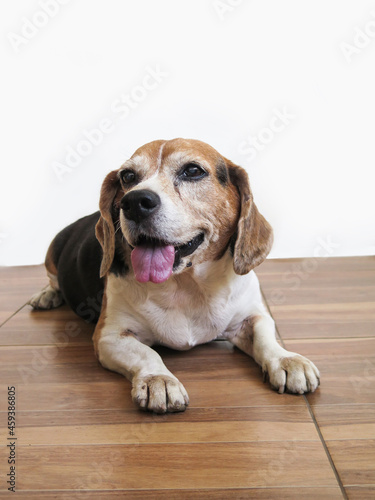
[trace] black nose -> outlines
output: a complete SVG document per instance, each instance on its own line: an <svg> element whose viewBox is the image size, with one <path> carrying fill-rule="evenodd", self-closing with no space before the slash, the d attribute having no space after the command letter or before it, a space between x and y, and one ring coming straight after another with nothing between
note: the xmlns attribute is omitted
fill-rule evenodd
<svg viewBox="0 0 375 500"><path fill-rule="evenodd" d="M134 221L138 223L144 220L157 210L161 203L160 197L155 192L148 190L136 190L130 192L123 197L121 201L121 207L124 212L125 217L129 220Z"/></svg>

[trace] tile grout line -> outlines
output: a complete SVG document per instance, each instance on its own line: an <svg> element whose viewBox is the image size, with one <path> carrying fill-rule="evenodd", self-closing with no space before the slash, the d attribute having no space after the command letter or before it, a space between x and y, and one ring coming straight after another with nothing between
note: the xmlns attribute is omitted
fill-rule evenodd
<svg viewBox="0 0 375 500"><path fill-rule="evenodd" d="M348 496L337 469L335 465L325 440L319 426L314 413L308 400L304 393L303 397L305 401L306 405L314 424L322 445L324 449L339 486L345 500L348 500Z"/></svg>
<svg viewBox="0 0 375 500"><path fill-rule="evenodd" d="M9 321L25 307L28 305L31 299L31 297L30 297L27 302L26 302L21 306L4 321L0 324L0 328L5 325ZM46 289L48 285L45 285L41 290L41 291Z"/></svg>
<svg viewBox="0 0 375 500"><path fill-rule="evenodd" d="M26 306L28 305L30 300L31 300L31 297L21 306L13 313L0 324L0 328L6 324L9 321L19 312ZM40 290L42 290L46 289L48 285L46 285Z"/></svg>
<svg viewBox="0 0 375 500"><path fill-rule="evenodd" d="M28 303L28 301L21 306L7 318L0 324L0 328L6 324L9 321L25 307Z"/></svg>
<svg viewBox="0 0 375 500"><path fill-rule="evenodd" d="M320 428L313 411L305 394L304 393L303 397L308 410L311 417L315 426L317 432L321 443L325 452L339 487L343 496L344 500L348 500L348 496L339 474L333 460ZM268 311L271 317L273 318L268 302L263 292L262 287L260 287L262 296ZM278 330L278 327L275 320L275 328L277 335L281 342L283 348L286 349L285 344Z"/></svg>
<svg viewBox="0 0 375 500"><path fill-rule="evenodd" d="M313 486L297 486L299 485L286 486L280 485L282 486L266 486L232 487L228 488L216 487L184 488L159 488L155 489L149 488L122 488L114 490L106 488L102 490L96 489L74 489L70 488L66 489L50 488L42 490L40 489L28 489L22 490L22 493L57 492L62 492L66 493L73 492L80 492L84 493L91 492L98 492L102 493L109 492L125 492L129 493L136 492L152 492L157 491L168 492L172 491L185 492L205 492L210 491L210 492L234 490L237 491L245 491L260 490L264 491L268 490L287 489L322 489L333 488L329 485ZM350 485L353 486L361 486L359 485Z"/></svg>

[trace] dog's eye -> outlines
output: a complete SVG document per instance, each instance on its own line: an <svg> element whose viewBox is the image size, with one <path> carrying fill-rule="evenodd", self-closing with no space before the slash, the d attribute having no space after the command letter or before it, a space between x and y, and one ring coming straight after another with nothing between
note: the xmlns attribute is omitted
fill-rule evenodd
<svg viewBox="0 0 375 500"><path fill-rule="evenodd" d="M180 174L180 177L185 180L198 180L206 176L207 174L205 170L198 165L193 163L185 164Z"/></svg>
<svg viewBox="0 0 375 500"><path fill-rule="evenodd" d="M126 170L121 171L120 176L124 184L129 184L134 182L136 178L136 175L134 171L128 169Z"/></svg>

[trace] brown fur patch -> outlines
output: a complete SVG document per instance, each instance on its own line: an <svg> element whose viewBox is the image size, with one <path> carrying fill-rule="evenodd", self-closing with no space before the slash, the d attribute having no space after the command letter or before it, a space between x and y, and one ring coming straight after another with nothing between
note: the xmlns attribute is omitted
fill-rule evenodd
<svg viewBox="0 0 375 500"><path fill-rule="evenodd" d="M251 344L253 339L254 331L254 327L257 322L262 319L262 315L254 315L245 319L242 324L241 328L241 332L242 332L251 339Z"/></svg>
<svg viewBox="0 0 375 500"><path fill-rule="evenodd" d="M263 317L259 315L255 315L247 318L242 322L241 328L238 334L233 338L231 340L236 346L251 356L253 355L254 328L255 324Z"/></svg>
<svg viewBox="0 0 375 500"><path fill-rule="evenodd" d="M261 315L254 315L252 316L251 316L245 320L252 329L253 329L256 323L264 317Z"/></svg>
<svg viewBox="0 0 375 500"><path fill-rule="evenodd" d="M271 249L273 241L273 232L271 227L264 217L260 214L254 202L250 187L248 176L245 170L238 166L227 160L229 167L229 171L232 183L237 187L241 198L241 211L237 229L237 237L234 250L234 268L236 273L240 275L246 274L263 262Z"/></svg>
<svg viewBox="0 0 375 500"><path fill-rule="evenodd" d="M207 160L212 166L216 165L221 156L214 148L207 144L201 141L196 140L188 139L177 138L166 142L163 151L163 157L166 157L177 151L180 152L189 154L193 153L197 156L200 156Z"/></svg>
<svg viewBox="0 0 375 500"><path fill-rule="evenodd" d="M171 198L178 196L191 214L192 220L197 221L209 220L217 237L211 241L209 246L205 252L204 261L220 259L228 247L230 240L236 229L240 210L240 198L236 186L223 182L223 171L219 179L217 172L218 165L227 172L227 168L225 160L214 148L200 141L185 139L175 139L165 144L163 150L163 158L167 159L171 155L177 152L183 157L185 152L187 158L197 158L204 162L204 167L209 170L209 179L196 183L186 183L177 190L175 184L172 192L171 173L166 171L162 186Z"/></svg>
<svg viewBox="0 0 375 500"><path fill-rule="evenodd" d="M119 191L121 192L120 182L118 178L118 170L109 173L104 180L101 190L99 205L101 216L96 226L96 236L103 249L103 256L100 271L100 277L104 277L109 270L113 261L115 252L115 232L114 217L116 217L116 206L114 205L115 199L119 204Z"/></svg>
<svg viewBox="0 0 375 500"><path fill-rule="evenodd" d="M120 334L120 337L130 337L128 336L136 337L136 334L129 329L126 330Z"/></svg>
<svg viewBox="0 0 375 500"><path fill-rule="evenodd" d="M163 140L156 140L142 146L135 151L131 158L133 158L137 156L146 156L150 163L151 164L153 164L157 159L159 155L160 150L162 146L167 141Z"/></svg>
<svg viewBox="0 0 375 500"><path fill-rule="evenodd" d="M99 351L98 346L102 332L103 329L105 325L105 323L107 316L107 304L106 291L107 281L105 278L104 283L104 289L101 309L99 319L97 323L93 334L93 338L94 350L97 357L99 358Z"/></svg>
<svg viewBox="0 0 375 500"><path fill-rule="evenodd" d="M308 365L308 360L305 360L302 356L298 355L295 356L280 358L280 364L282 368L286 371L296 371L300 366L302 362L302 365Z"/></svg>
<svg viewBox="0 0 375 500"><path fill-rule="evenodd" d="M53 240L48 249L45 260L45 266L47 270L49 273L57 276L58 272L56 265L54 261L54 242Z"/></svg>

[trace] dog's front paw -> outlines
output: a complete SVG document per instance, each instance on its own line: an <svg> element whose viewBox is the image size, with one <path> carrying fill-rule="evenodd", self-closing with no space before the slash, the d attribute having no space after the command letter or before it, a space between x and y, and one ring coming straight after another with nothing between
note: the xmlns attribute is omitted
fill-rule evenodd
<svg viewBox="0 0 375 500"><path fill-rule="evenodd" d="M302 394L308 392L314 392L320 384L320 375L316 366L308 359L300 355L292 353L288 353L288 355L268 360L263 366L263 372L268 375L271 386L280 393L287 391L293 393Z"/></svg>
<svg viewBox="0 0 375 500"><path fill-rule="evenodd" d="M32 296L28 303L35 309L50 309L59 307L63 302L62 293L58 290L53 289L49 284L46 288Z"/></svg>
<svg viewBox="0 0 375 500"><path fill-rule="evenodd" d="M133 380L132 397L133 401L140 409L152 411L159 414L169 412L180 412L185 410L189 403L188 395L183 385L176 379L166 375L152 375L144 377L140 377Z"/></svg>

